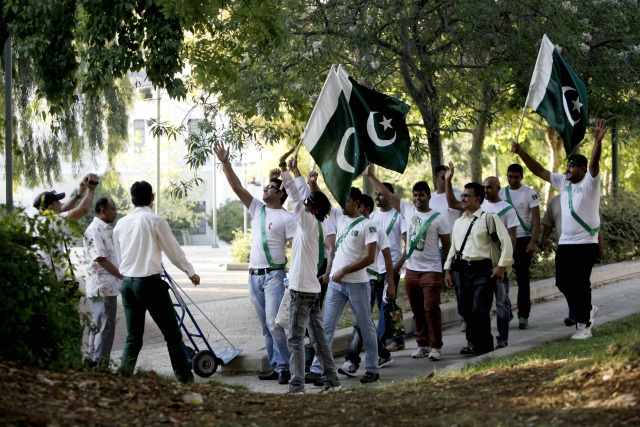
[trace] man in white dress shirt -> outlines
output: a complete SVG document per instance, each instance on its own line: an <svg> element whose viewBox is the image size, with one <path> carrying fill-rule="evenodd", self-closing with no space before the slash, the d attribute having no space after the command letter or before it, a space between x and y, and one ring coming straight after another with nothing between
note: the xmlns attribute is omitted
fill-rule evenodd
<svg viewBox="0 0 640 427"><path fill-rule="evenodd" d="M128 333L121 360L120 373L129 377L133 372L142 346L146 311L149 313L164 336L174 372L178 380L183 383L189 383L194 381L182 337L168 289L168 284L160 278L163 272L162 259L163 251L174 265L186 273L196 287L200 282L200 278L195 272L171 231L166 219L152 212L151 207L154 200L154 196L151 185L144 180L133 184L130 191L134 210L119 221L114 230L114 242L120 262L120 271L124 278L122 282L121 293Z"/></svg>

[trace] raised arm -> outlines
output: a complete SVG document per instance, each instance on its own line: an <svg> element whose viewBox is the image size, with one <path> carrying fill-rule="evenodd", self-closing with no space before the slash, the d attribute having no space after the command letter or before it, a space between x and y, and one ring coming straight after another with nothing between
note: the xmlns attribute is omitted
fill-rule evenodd
<svg viewBox="0 0 640 427"><path fill-rule="evenodd" d="M85 176L79 188L77 195L80 195L81 199L80 203L75 207L67 208L67 204L73 203L75 206L76 200L69 201L62 208L62 212L68 211L67 218L74 220L82 218L89 213L94 197L96 188L98 184L91 184L91 181L98 182L100 178L95 174L92 173Z"/></svg>
<svg viewBox="0 0 640 427"><path fill-rule="evenodd" d="M311 191L319 191L319 187L317 183L318 175L319 174L315 171L313 170L309 172L307 180L307 184L308 184Z"/></svg>
<svg viewBox="0 0 640 427"><path fill-rule="evenodd" d="M253 200L253 196L243 187L238 177L232 167L229 158L229 150L220 141L216 141L213 148L215 153L223 168L226 177L232 189L240 199L245 207L249 208Z"/></svg>
<svg viewBox="0 0 640 427"><path fill-rule="evenodd" d="M396 195L390 191L373 173L370 169L370 166L367 166L364 171L363 175L367 177L374 187L376 191L384 196L397 211L401 212L401 199Z"/></svg>
<svg viewBox="0 0 640 427"><path fill-rule="evenodd" d="M516 154L519 155L529 170L535 175L548 182L551 182L551 175L550 171L544 168L540 163L535 160L524 150L520 144L514 143L513 142L511 151Z"/></svg>
<svg viewBox="0 0 640 427"><path fill-rule="evenodd" d="M592 130L595 140L589 165L589 172L591 176L595 178L599 173L599 164L601 156L602 148L602 140L607 130L606 120L598 120L596 127Z"/></svg>
<svg viewBox="0 0 640 427"><path fill-rule="evenodd" d="M455 195L453 191L452 182L452 178L454 174L454 166L452 162L449 162L449 168L445 174L445 193L447 201L449 208L458 210L463 211L462 202L456 199Z"/></svg>

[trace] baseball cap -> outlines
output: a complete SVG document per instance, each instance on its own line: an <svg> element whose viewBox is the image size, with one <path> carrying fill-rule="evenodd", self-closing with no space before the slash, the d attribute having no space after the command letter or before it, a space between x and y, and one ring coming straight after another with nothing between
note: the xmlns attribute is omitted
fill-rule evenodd
<svg viewBox="0 0 640 427"><path fill-rule="evenodd" d="M61 200L65 198L65 193L57 193L54 191L46 191L37 196L34 201L33 206L39 210L44 210L50 205L57 201Z"/></svg>
<svg viewBox="0 0 640 427"><path fill-rule="evenodd" d="M570 165L578 166L578 167L582 166L586 167L588 163L587 159L584 155L578 154L573 154L568 157L567 162Z"/></svg>

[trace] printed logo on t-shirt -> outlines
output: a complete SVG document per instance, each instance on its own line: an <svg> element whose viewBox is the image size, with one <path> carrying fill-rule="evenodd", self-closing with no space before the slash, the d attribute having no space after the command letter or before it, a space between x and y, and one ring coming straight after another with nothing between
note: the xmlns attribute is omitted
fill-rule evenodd
<svg viewBox="0 0 640 427"><path fill-rule="evenodd" d="M532 196L532 200L538 200L538 195L534 193Z"/></svg>
<svg viewBox="0 0 640 427"><path fill-rule="evenodd" d="M355 237L356 236L358 236L359 232L358 230L352 230L351 233L351 235Z"/></svg>
<svg viewBox="0 0 640 427"><path fill-rule="evenodd" d="M411 223L409 231L408 242L412 242L414 241L422 226L423 222L421 218L417 216L412 216ZM424 250L426 239L426 233L421 236L421 237L416 245L415 250L421 252Z"/></svg>
<svg viewBox="0 0 640 427"><path fill-rule="evenodd" d="M372 233L376 233L377 231L376 227L371 226L370 228L369 226L369 232Z"/></svg>

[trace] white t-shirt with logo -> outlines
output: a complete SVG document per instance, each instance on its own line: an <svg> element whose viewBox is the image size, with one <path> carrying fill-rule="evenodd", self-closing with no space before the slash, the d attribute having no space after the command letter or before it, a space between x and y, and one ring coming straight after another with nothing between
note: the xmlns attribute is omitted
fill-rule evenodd
<svg viewBox="0 0 640 427"><path fill-rule="evenodd" d="M386 237L391 253L392 263L395 265L400 259L402 255L402 224L403 216L393 208L386 212L383 212L379 210L374 212L370 215L370 220L374 222L379 230L381 230ZM380 254L378 254L377 261L377 271L381 274L386 272L386 265L384 261L384 257ZM387 230L393 219L396 213L398 213L398 215L388 235ZM379 250L383 249L379 244Z"/></svg>
<svg viewBox="0 0 640 427"><path fill-rule="evenodd" d="M283 209L273 209L266 207L265 231L267 244L272 260L273 264L286 264L285 248L287 240L291 239L295 234L297 228L297 224L293 215L289 212ZM252 202L248 210L252 216L252 245L250 255L249 267L255 269L270 268L262 243L261 223L262 207L266 205L260 200L253 198Z"/></svg>
<svg viewBox="0 0 640 427"><path fill-rule="evenodd" d="M442 272L442 267L439 244L440 236L449 234L448 226L443 214L432 209L428 212L419 212L414 205L406 201L401 201L401 212L403 216L407 231L407 243L406 250L408 256L411 248L425 221L429 220L433 215L438 215L429 225L426 231L417 243L407 263L407 269L422 272Z"/></svg>
<svg viewBox="0 0 640 427"><path fill-rule="evenodd" d="M510 204L503 200L495 203L490 202L485 199L481 206L482 210L488 213L494 213L499 216L499 217L507 229L519 226L519 221L518 221L515 209Z"/></svg>
<svg viewBox="0 0 640 427"><path fill-rule="evenodd" d="M377 245L376 257L374 261L371 265L367 267L367 270L371 270L379 274L382 274L386 272L386 264L384 260L384 256L381 252L385 249L390 248L389 241L384 230L382 230L376 223L378 244ZM370 280L376 280L379 278L367 271ZM380 269L380 264L384 265L381 271Z"/></svg>
<svg viewBox="0 0 640 427"><path fill-rule="evenodd" d="M344 215L342 211L335 208L331 208L331 216L336 220L336 250L330 275L332 276L339 270L351 264L366 255L366 245L370 243L377 243L378 235L375 224L370 220L363 217L353 218ZM342 278L342 282L351 283L367 283L369 280L365 267L360 270L347 274ZM365 219L354 226L348 231L346 231L352 223L359 220L359 218Z"/></svg>
<svg viewBox="0 0 640 427"><path fill-rule="evenodd" d="M448 234L450 234L455 220L461 216L462 212L456 209L449 208L445 192L442 193L432 192L430 201L429 202L429 207L434 210L440 212L448 228ZM453 190L456 200L460 201L461 199L462 191L454 188Z"/></svg>
<svg viewBox="0 0 640 427"><path fill-rule="evenodd" d="M518 215L525 225L531 230L533 226L531 211L534 208L539 206L539 198L537 193L530 187L523 185L519 189L515 190L509 188L509 194L511 199L512 205L515 209ZM517 238L530 236L531 233L527 234L518 220L518 225L516 233ZM499 194L501 199L508 202L506 188L501 188Z"/></svg>
<svg viewBox="0 0 640 427"><path fill-rule="evenodd" d="M566 179L566 175L551 173L551 183L554 188L560 190L561 196L562 226L562 233L559 242L560 245L565 244L589 244L598 242L598 233L592 235L584 229L572 215L569 206L569 195L568 190L570 182L572 187L572 202L574 212L591 228L597 228L600 224L600 217L599 213L600 199L600 175L593 177L588 172L579 183L572 183Z"/></svg>

